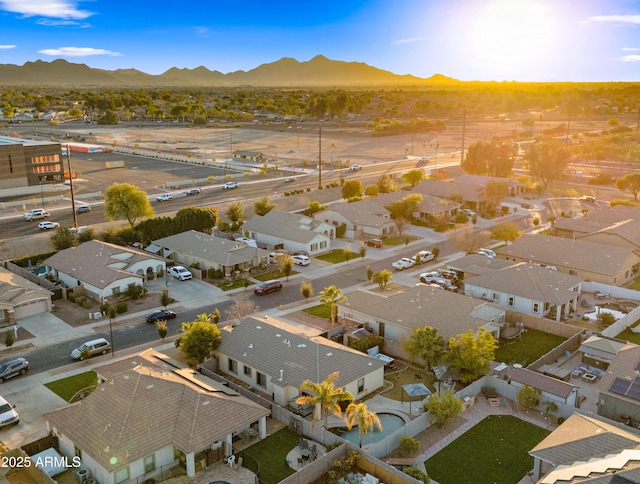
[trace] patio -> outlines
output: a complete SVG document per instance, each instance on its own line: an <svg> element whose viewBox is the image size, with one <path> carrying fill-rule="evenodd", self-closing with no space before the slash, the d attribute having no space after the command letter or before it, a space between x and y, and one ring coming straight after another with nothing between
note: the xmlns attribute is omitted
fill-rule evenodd
<svg viewBox="0 0 640 484"><path fill-rule="evenodd" d="M301 468L306 464L314 461L326 453L325 447L313 441L302 438L298 440L298 444L288 453L286 458L288 464L292 469L297 470Z"/></svg>

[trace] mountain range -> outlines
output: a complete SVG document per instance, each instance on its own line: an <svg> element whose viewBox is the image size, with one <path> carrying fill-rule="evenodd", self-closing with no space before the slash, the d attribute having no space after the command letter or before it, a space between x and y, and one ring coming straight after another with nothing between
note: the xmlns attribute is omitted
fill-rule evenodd
<svg viewBox="0 0 640 484"><path fill-rule="evenodd" d="M248 71L241 70L225 74L202 66L192 69L174 67L159 75L148 74L135 69L104 70L90 67L84 64L74 64L62 59L46 62L41 60L28 62L21 66L10 64L0 64L0 86L110 87L234 87L238 86L273 87L342 87L357 86L361 87L394 86L421 86L437 83L453 83L459 81L437 74L428 79L407 75L400 75L359 62L347 62L334 60L318 55L310 60L302 62L286 57L272 63L266 63Z"/></svg>

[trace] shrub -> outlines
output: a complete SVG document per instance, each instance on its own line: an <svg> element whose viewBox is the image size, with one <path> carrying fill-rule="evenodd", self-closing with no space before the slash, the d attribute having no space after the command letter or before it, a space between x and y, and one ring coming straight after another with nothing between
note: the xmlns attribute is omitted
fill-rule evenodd
<svg viewBox="0 0 640 484"><path fill-rule="evenodd" d="M400 438L399 444L400 452L404 455L411 456L417 453L420 449L420 445L419 441L412 437L408 436L404 436Z"/></svg>
<svg viewBox="0 0 640 484"><path fill-rule="evenodd" d="M336 238L343 238L346 232L346 224L343 224L337 227L336 228Z"/></svg>
<svg viewBox="0 0 640 484"><path fill-rule="evenodd" d="M382 349L384 342L384 338L376 334L372 334L361 339L352 341L349 345L350 348L366 353L370 348L377 346Z"/></svg>
<svg viewBox="0 0 640 484"><path fill-rule="evenodd" d="M215 279L223 279L224 277L224 271L221 269L216 269L215 272Z"/></svg>
<svg viewBox="0 0 640 484"><path fill-rule="evenodd" d="M91 306L91 302L88 298L84 298L84 299L81 305L84 309L89 309Z"/></svg>
<svg viewBox="0 0 640 484"><path fill-rule="evenodd" d="M131 298L129 299L136 300L141 298L147 293L147 289L142 286L133 284L128 287L124 293L126 297Z"/></svg>
<svg viewBox="0 0 640 484"><path fill-rule="evenodd" d="M207 278L210 279L214 279L215 277L215 269L213 268L209 268L207 271Z"/></svg>
<svg viewBox="0 0 640 484"><path fill-rule="evenodd" d="M462 213L459 213L455 216L454 221L455 223L464 224L468 222L469 220L468 216L466 214Z"/></svg>
<svg viewBox="0 0 640 484"><path fill-rule="evenodd" d="M67 298L69 302L74 303L76 298L73 292L69 293L68 292Z"/></svg>
<svg viewBox="0 0 640 484"><path fill-rule="evenodd" d="M116 304L116 310L117 314L122 314L127 312L128 310L128 303L125 301L121 301L117 303Z"/></svg>
<svg viewBox="0 0 640 484"><path fill-rule="evenodd" d="M79 306L82 306L87 297L84 296L78 296L74 298L74 303Z"/></svg>

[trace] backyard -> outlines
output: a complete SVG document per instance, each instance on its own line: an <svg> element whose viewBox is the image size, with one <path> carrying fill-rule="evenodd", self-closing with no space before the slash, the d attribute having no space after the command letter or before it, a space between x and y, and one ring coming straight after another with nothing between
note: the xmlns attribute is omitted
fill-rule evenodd
<svg viewBox="0 0 640 484"><path fill-rule="evenodd" d="M560 345L566 338L537 330L527 328L525 332L520 334L516 339L509 341L501 339L500 344L496 351L494 361L510 364L518 363L525 366L535 361L540 357Z"/></svg>
<svg viewBox="0 0 640 484"><path fill-rule="evenodd" d="M408 366L403 369L390 373L385 374L385 380L393 384L393 388L383 390L380 394L387 398L399 401L423 400L424 396L412 398L408 396L403 389L403 385L418 383L424 383L432 392L436 390L434 386L434 376L423 370Z"/></svg>
<svg viewBox="0 0 640 484"><path fill-rule="evenodd" d="M238 457L243 457L244 465L256 473L259 469L259 474L260 482L267 484L275 484L296 472L286 464L286 459L288 452L295 447L300 436L288 427L286 427L272 434L266 438L238 453ZM257 464L258 469L251 469L251 460Z"/></svg>

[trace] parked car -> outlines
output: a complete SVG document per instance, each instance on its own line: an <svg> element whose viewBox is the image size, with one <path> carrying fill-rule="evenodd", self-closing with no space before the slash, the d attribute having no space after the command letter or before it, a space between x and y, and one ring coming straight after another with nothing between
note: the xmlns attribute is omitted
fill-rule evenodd
<svg viewBox="0 0 640 484"><path fill-rule="evenodd" d="M234 189L238 187L238 184L235 182L227 182L221 187L224 189Z"/></svg>
<svg viewBox="0 0 640 484"><path fill-rule="evenodd" d="M269 263L276 263L280 257L281 257L285 255L291 255L291 253L290 252L283 249L278 249L278 250L271 252L269 256Z"/></svg>
<svg viewBox="0 0 640 484"><path fill-rule="evenodd" d="M457 287L451 280L442 278L432 281L432 284L436 284L443 288L443 289L451 291L457 291Z"/></svg>
<svg viewBox="0 0 640 484"><path fill-rule="evenodd" d="M592 203L596 202L596 198L593 196L581 196L579 200L583 202Z"/></svg>
<svg viewBox="0 0 640 484"><path fill-rule="evenodd" d="M354 164L349 167L350 172L351 171L358 171L362 169L362 166L359 164Z"/></svg>
<svg viewBox="0 0 640 484"><path fill-rule="evenodd" d="M477 213L469 209L461 209L460 212L461 213L466 215L470 217L475 217Z"/></svg>
<svg viewBox="0 0 640 484"><path fill-rule="evenodd" d="M2 427L19 423L19 416L15 409L15 405L8 404L7 400L0 396L0 427Z"/></svg>
<svg viewBox="0 0 640 484"><path fill-rule="evenodd" d="M90 357L100 354L104 355L110 350L111 346L109 342L104 338L100 338L91 340L84 343L77 348L73 350L71 354L71 358L78 360L78 359L83 360L84 358L83 354L87 349Z"/></svg>
<svg viewBox="0 0 640 484"><path fill-rule="evenodd" d="M263 282L257 286L254 290L254 295L263 295L272 292L281 290L283 286L282 282L277 279L273 279L275 280L270 280Z"/></svg>
<svg viewBox="0 0 640 484"><path fill-rule="evenodd" d="M18 375L22 375L26 374L29 369L29 362L24 358L17 358L12 360L0 363L0 383L2 383L6 380L13 377Z"/></svg>
<svg viewBox="0 0 640 484"><path fill-rule="evenodd" d="M453 281L457 281L458 277L458 273L454 271L446 269L439 269L438 272L439 276Z"/></svg>
<svg viewBox="0 0 640 484"><path fill-rule="evenodd" d="M431 251L424 250L419 252L411 258L417 264L418 256L420 256L420 264L423 264L432 260L436 257L434 255Z"/></svg>
<svg viewBox="0 0 640 484"><path fill-rule="evenodd" d="M145 316L145 320L149 323L155 323L158 321L164 320L173 319L177 317L176 313L170 310L164 309L159 309L153 311L149 313Z"/></svg>
<svg viewBox="0 0 640 484"><path fill-rule="evenodd" d="M88 205L80 205L75 208L76 213L78 214L82 213L89 212L91 211L91 207Z"/></svg>
<svg viewBox="0 0 640 484"><path fill-rule="evenodd" d="M23 214L23 218L27 221L31 221L39 219L46 219L51 215L43 209L33 209Z"/></svg>
<svg viewBox="0 0 640 484"><path fill-rule="evenodd" d="M187 190L184 192L187 196L199 194L200 192L200 190L196 188L192 188L192 189Z"/></svg>
<svg viewBox="0 0 640 484"><path fill-rule="evenodd" d="M306 251L304 250L301 250L293 252L294 257L296 255L302 255L308 257L310 257L310 254Z"/></svg>
<svg viewBox="0 0 640 484"><path fill-rule="evenodd" d="M486 256L492 258L496 258L496 254L493 250L486 248L479 248L477 252L478 254Z"/></svg>
<svg viewBox="0 0 640 484"><path fill-rule="evenodd" d="M54 229L60 226L60 224L56 222L46 221L38 223L38 228L45 231L47 230Z"/></svg>
<svg viewBox="0 0 640 484"><path fill-rule="evenodd" d="M183 266L173 266L168 269L168 274L173 277L182 281L192 279L192 273L187 269Z"/></svg>
<svg viewBox="0 0 640 484"><path fill-rule="evenodd" d="M284 179L284 182L287 183L293 183L295 180L296 179L292 177L288 177Z"/></svg>
<svg viewBox="0 0 640 484"><path fill-rule="evenodd" d="M310 264L310 259L308 256L302 255L293 255L292 258L294 262L294 264L298 265L305 266Z"/></svg>
<svg viewBox="0 0 640 484"><path fill-rule="evenodd" d="M160 202L164 201L168 201L172 199L172 194L170 193L165 193L163 194L162 194L155 198Z"/></svg>
<svg viewBox="0 0 640 484"><path fill-rule="evenodd" d="M379 248L383 247L383 241L380 239L370 239L366 241L363 243L367 246L372 247Z"/></svg>
<svg viewBox="0 0 640 484"><path fill-rule="evenodd" d="M431 275L421 274L419 277L420 282L427 284L438 283L445 281L449 281L449 280L439 275Z"/></svg>
<svg viewBox="0 0 640 484"><path fill-rule="evenodd" d="M436 271L430 271L432 272L427 272L419 274L419 280L424 283L427 283L427 279L430 278L435 278L439 277L439 273Z"/></svg>
<svg viewBox="0 0 640 484"><path fill-rule="evenodd" d="M405 269L413 267L415 265L415 261L409 258L402 258L397 261L393 263L392 262L392 267L397 270L405 270Z"/></svg>

